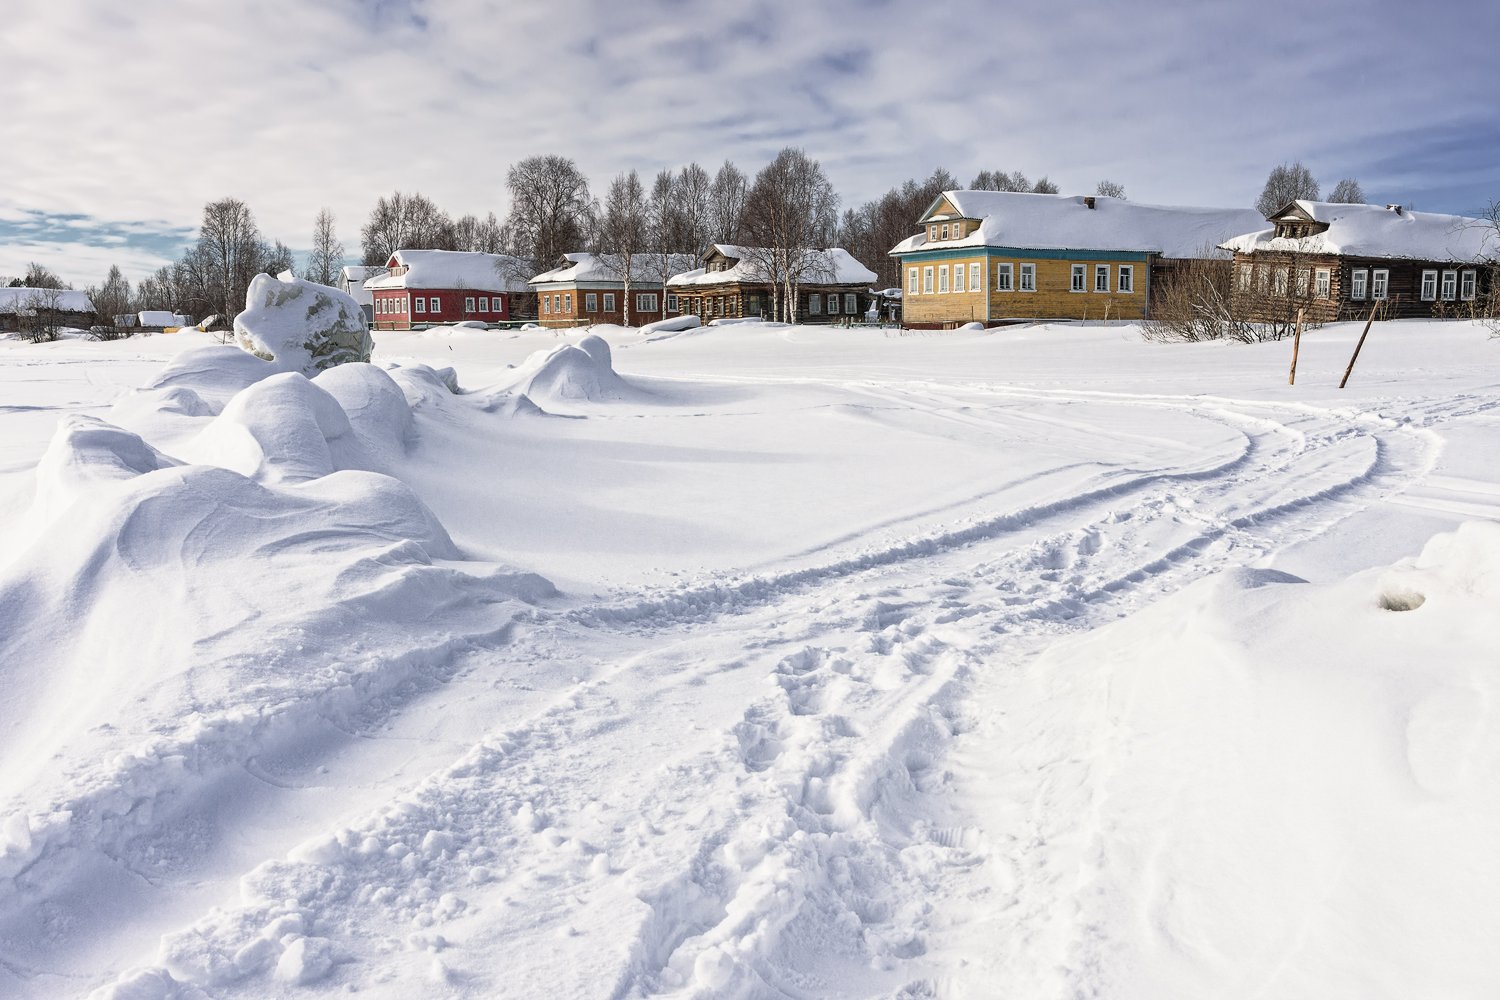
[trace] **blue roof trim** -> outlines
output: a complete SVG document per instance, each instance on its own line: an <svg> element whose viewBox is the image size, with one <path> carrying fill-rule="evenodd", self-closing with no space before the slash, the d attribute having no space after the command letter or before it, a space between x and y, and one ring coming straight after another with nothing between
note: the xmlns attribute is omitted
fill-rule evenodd
<svg viewBox="0 0 1500 1000"><path fill-rule="evenodd" d="M904 262L934 261L962 257L986 256L993 258L1021 260L1109 261L1147 262L1155 253L1146 251L1110 250L1053 250L987 246L935 250L915 250L896 255Z"/></svg>

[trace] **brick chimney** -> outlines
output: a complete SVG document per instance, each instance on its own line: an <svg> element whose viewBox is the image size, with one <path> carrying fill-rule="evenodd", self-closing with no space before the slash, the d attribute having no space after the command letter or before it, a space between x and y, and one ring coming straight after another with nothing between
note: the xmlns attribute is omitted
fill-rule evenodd
<svg viewBox="0 0 1500 1000"><path fill-rule="evenodd" d="M1087 208L1091 210L1095 209L1095 196L1084 196L1083 201Z"/></svg>

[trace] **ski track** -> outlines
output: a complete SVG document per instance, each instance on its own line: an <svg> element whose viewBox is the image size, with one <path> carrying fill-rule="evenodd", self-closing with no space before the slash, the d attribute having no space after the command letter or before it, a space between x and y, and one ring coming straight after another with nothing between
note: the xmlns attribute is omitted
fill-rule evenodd
<svg viewBox="0 0 1500 1000"><path fill-rule="evenodd" d="M426 689L474 674L501 677L535 663L581 678L545 705L464 749L421 782L370 790L368 811L245 874L239 895L168 938L169 970L220 995L257 995L287 930L329 938L347 959L404 952L421 958L431 979L481 995L768 996L966 995L944 950L975 930L945 924L943 897L982 900L991 954L983 965L1021 989L1045 990L1051 970L1066 967L1080 996L1107 943L1078 923L1100 834L1084 823L1104 776L1087 772L1097 753L1023 761L1029 785L967 803L956 791L1004 720L972 715L978 696L991 706L1019 665L1057 639L1114 619L1224 565L1252 563L1404 488L1429 472L1438 450L1433 423L1496 408L1481 397L1392 419L1378 413L1224 399L966 386L961 400L941 385L860 385L862 395L972 426L1005 425L1018 400L1094 400L1192 413L1225 425L1241 442L1226 460L1177 470L1103 470L1089 489L922 536L900 538L818 565L564 609L525 610L489 634L456 639L447 651L468 650L446 670L427 670ZM99 801L130 801L101 851L144 871L139 852L210 780L176 783L159 803L129 798L141 776L119 773L93 790ZM259 756L298 753L258 720L259 729L223 740L215 774L240 766L253 776ZM465 978L464 949L505 946L517 957L507 984ZM402 696L376 683L351 695L381 718L420 710L419 684ZM0 898L12 920L51 906L43 885L22 880ZM572 936L633 926L623 950L567 946ZM36 966L0 956L19 981L49 991L60 981ZM736 694L736 710L706 709L693 691L707 683ZM506 898L546 899L523 919L505 917ZM292 710L300 719L329 712L322 700Z"/></svg>

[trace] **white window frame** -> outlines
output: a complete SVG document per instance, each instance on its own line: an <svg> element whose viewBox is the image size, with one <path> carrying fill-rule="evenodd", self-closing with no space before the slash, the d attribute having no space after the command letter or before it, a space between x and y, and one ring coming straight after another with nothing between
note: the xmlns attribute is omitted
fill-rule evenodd
<svg viewBox="0 0 1500 1000"><path fill-rule="evenodd" d="M845 314L854 315L858 312L857 294L849 291L844 294L844 310Z"/></svg>
<svg viewBox="0 0 1500 1000"><path fill-rule="evenodd" d="M424 297L419 296L414 299L414 312L418 314L425 314L426 310L426 302Z"/></svg>
<svg viewBox="0 0 1500 1000"><path fill-rule="evenodd" d="M966 291L965 282L965 265L961 264L953 264L953 271L952 292L959 293Z"/></svg>
<svg viewBox="0 0 1500 1000"><path fill-rule="evenodd" d="M826 310L829 315L837 315L841 313L839 294L835 292L827 293L827 308Z"/></svg>
<svg viewBox="0 0 1500 1000"><path fill-rule="evenodd" d="M615 293L609 292L603 293L603 311L606 313L612 313L616 311L615 306Z"/></svg>
<svg viewBox="0 0 1500 1000"><path fill-rule="evenodd" d="M1015 289L1013 278L1014 265L1010 263L1001 263L996 265L996 281L995 290L1001 292L1011 292Z"/></svg>
<svg viewBox="0 0 1500 1000"><path fill-rule="evenodd" d="M1036 292L1036 265L1032 263L1021 263L1018 290L1024 292Z"/></svg>
<svg viewBox="0 0 1500 1000"><path fill-rule="evenodd" d="M1460 281L1460 300L1465 301L1472 301L1476 298L1477 284L1477 274L1475 270L1467 269L1461 272Z"/></svg>
<svg viewBox="0 0 1500 1000"><path fill-rule="evenodd" d="M666 307L667 311L674 312L678 312L678 296L674 293L668 293L666 296Z"/></svg>
<svg viewBox="0 0 1500 1000"><path fill-rule="evenodd" d="M657 311L659 302L657 293L637 293L636 298L636 309L638 313L653 313Z"/></svg>
<svg viewBox="0 0 1500 1000"><path fill-rule="evenodd" d="M1133 294L1134 288L1133 277L1134 265L1119 265L1118 272L1117 291L1121 293Z"/></svg>
<svg viewBox="0 0 1500 1000"><path fill-rule="evenodd" d="M1331 271L1327 268L1319 268L1315 270L1314 283L1316 298L1327 299L1331 296Z"/></svg>
<svg viewBox="0 0 1500 1000"><path fill-rule="evenodd" d="M914 296L920 294L920 268L916 266L911 266L908 270L908 285L907 294Z"/></svg>
<svg viewBox="0 0 1500 1000"><path fill-rule="evenodd" d="M943 223L941 226L941 239L945 240L949 239L949 224Z"/></svg>
<svg viewBox="0 0 1500 1000"><path fill-rule="evenodd" d="M808 312L809 316L818 316L822 315L822 296L816 293L811 293L808 299Z"/></svg>
<svg viewBox="0 0 1500 1000"><path fill-rule="evenodd" d="M550 315L551 313L550 295L541 295L541 305L543 315Z"/></svg>
<svg viewBox="0 0 1500 1000"><path fill-rule="evenodd" d="M1364 301L1368 293L1368 269L1358 268L1351 269L1350 296L1351 301Z"/></svg>
<svg viewBox="0 0 1500 1000"><path fill-rule="evenodd" d="M1422 270L1421 275L1420 297L1421 301L1435 301L1437 297L1438 275L1438 270Z"/></svg>
<svg viewBox="0 0 1500 1000"><path fill-rule="evenodd" d="M929 226L929 233L928 240L934 242L937 240L938 228L936 224L934 224Z"/></svg>
<svg viewBox="0 0 1500 1000"><path fill-rule="evenodd" d="M982 291L982 280L983 268L981 262L971 262L969 265L969 291L976 292Z"/></svg>
<svg viewBox="0 0 1500 1000"><path fill-rule="evenodd" d="M1373 300L1382 301L1387 299L1389 290L1389 271L1385 269L1373 269L1371 276L1371 295Z"/></svg>
<svg viewBox="0 0 1500 1000"><path fill-rule="evenodd" d="M1102 292L1106 293L1110 291L1109 270L1109 264L1096 264L1094 268L1094 286L1093 291L1097 293Z"/></svg>
<svg viewBox="0 0 1500 1000"><path fill-rule="evenodd" d="M928 265L923 267L923 294L933 294L934 286L934 266Z"/></svg>
<svg viewBox="0 0 1500 1000"><path fill-rule="evenodd" d="M466 296L464 301L465 305L464 309L466 314L475 312L476 299L472 296Z"/></svg>
<svg viewBox="0 0 1500 1000"><path fill-rule="evenodd" d="M950 292L949 275L949 264L938 265L938 293L941 294Z"/></svg>
<svg viewBox="0 0 1500 1000"><path fill-rule="evenodd" d="M584 297L585 311L590 314L597 312L598 298L598 294L594 292L586 292Z"/></svg>
<svg viewBox="0 0 1500 1000"><path fill-rule="evenodd" d="M1071 265L1070 280L1070 291L1074 293L1082 293L1087 291L1087 266L1083 264L1075 263Z"/></svg>
<svg viewBox="0 0 1500 1000"><path fill-rule="evenodd" d="M1442 271L1440 285L1440 296L1443 301L1455 301L1457 297L1457 270L1446 269Z"/></svg>
<svg viewBox="0 0 1500 1000"><path fill-rule="evenodd" d="M563 299L564 307L563 312L570 314L573 312L573 297L572 293L564 293Z"/></svg>

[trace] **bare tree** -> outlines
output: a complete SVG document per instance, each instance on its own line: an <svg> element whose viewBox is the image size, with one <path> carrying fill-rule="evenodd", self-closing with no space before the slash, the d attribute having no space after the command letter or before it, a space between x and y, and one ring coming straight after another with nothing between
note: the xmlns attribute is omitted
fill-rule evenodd
<svg viewBox="0 0 1500 1000"><path fill-rule="evenodd" d="M837 226L838 198L818 162L799 149L787 147L758 173L745 202L743 228L756 263L773 285L773 315L777 314L777 296L784 295L785 309L781 312L791 323L797 320L797 287L804 281L830 277L831 267L824 248L831 241Z"/></svg>
<svg viewBox="0 0 1500 1000"><path fill-rule="evenodd" d="M958 189L959 183L952 174L940 168L924 179L909 179L880 198L844 214L836 241L857 259L876 271L881 287L900 286L900 262L889 256L889 251L899 242L911 235L921 215L943 192Z"/></svg>
<svg viewBox="0 0 1500 1000"><path fill-rule="evenodd" d="M28 264L27 272L21 280L20 287L39 289L66 289L71 287L54 272L44 265L33 261Z"/></svg>
<svg viewBox="0 0 1500 1000"><path fill-rule="evenodd" d="M1096 187L1096 196L1110 197L1120 200L1126 200L1126 191L1124 185L1108 179L1099 181Z"/></svg>
<svg viewBox="0 0 1500 1000"><path fill-rule="evenodd" d="M622 321L624 326L631 326L632 273L636 256L647 251L650 234L650 217L645 192L635 169L626 174L621 174L611 183L598 224L595 245L605 267L617 275L623 282L623 300Z"/></svg>
<svg viewBox="0 0 1500 1000"><path fill-rule="evenodd" d="M181 263L164 266L138 283L130 311L163 310L175 310L181 300Z"/></svg>
<svg viewBox="0 0 1500 1000"><path fill-rule="evenodd" d="M115 326L115 317L130 313L131 291L130 284L117 265L112 265L103 284L98 287L90 287L87 291L101 325L112 328Z"/></svg>
<svg viewBox="0 0 1500 1000"><path fill-rule="evenodd" d="M361 246L364 264L374 266L384 265L395 251L403 249L453 249L453 224L446 214L424 195L417 193L409 195L397 190L390 198L379 197L368 221L361 229Z"/></svg>
<svg viewBox="0 0 1500 1000"><path fill-rule="evenodd" d="M1346 178L1339 181L1328 198L1330 203L1351 204L1365 204L1366 200L1359 182L1352 178Z"/></svg>
<svg viewBox="0 0 1500 1000"><path fill-rule="evenodd" d="M468 214L461 217L453 224L453 249L467 252L502 253L504 248L504 232L494 213L489 213L486 218L481 219L474 215Z"/></svg>
<svg viewBox="0 0 1500 1000"><path fill-rule="evenodd" d="M23 327L28 340L33 343L57 341L62 324L61 302L64 292L61 286L45 285L30 285L31 290L20 307L18 319L23 320Z"/></svg>
<svg viewBox="0 0 1500 1000"><path fill-rule="evenodd" d="M701 258L707 247L713 241L710 237L710 210L713 182L706 170L694 161L680 170L675 183L675 198L678 218L682 227L676 250Z"/></svg>
<svg viewBox="0 0 1500 1000"><path fill-rule="evenodd" d="M1002 171L981 170L970 183L969 189L1008 192L1027 192L1033 189L1031 183L1024 173L1017 171L1009 173Z"/></svg>
<svg viewBox="0 0 1500 1000"><path fill-rule="evenodd" d="M294 271L294 255L288 246L278 239L273 244L268 250L260 262L257 271L275 275Z"/></svg>
<svg viewBox="0 0 1500 1000"><path fill-rule="evenodd" d="M334 227L335 219L330 209L323 207L316 217L311 251L303 277L308 281L331 287L336 286L340 278L346 249L337 238Z"/></svg>
<svg viewBox="0 0 1500 1000"><path fill-rule="evenodd" d="M586 179L572 159L554 155L527 158L512 166L506 177L512 205L506 225L511 253L531 261L534 267L550 266L567 253L588 245L594 214L594 206Z"/></svg>
<svg viewBox="0 0 1500 1000"><path fill-rule="evenodd" d="M665 293L666 282L673 276L674 264L680 259L678 255L685 253L678 241L681 226L677 223L678 213L676 201L678 187L671 170L662 170L655 177L646 205L647 241L657 265L657 271ZM665 299L662 310L665 316ZM700 255L693 260L702 260Z"/></svg>
<svg viewBox="0 0 1500 1000"><path fill-rule="evenodd" d="M187 300L173 305L189 304L197 313L218 312L226 316L234 316L243 304L250 281L272 257L248 207L238 199L226 198L206 205L196 244L186 253L176 274L179 285L187 283Z"/></svg>
<svg viewBox="0 0 1500 1000"><path fill-rule="evenodd" d="M1032 188L1033 193L1055 194L1059 194L1060 188L1045 175L1036 181Z"/></svg>
<svg viewBox="0 0 1500 1000"><path fill-rule="evenodd" d="M1292 201L1300 199L1315 200L1319 197L1319 187L1308 168L1299 161L1289 164L1280 164L1271 171L1262 192L1254 206L1262 215L1268 218L1275 212Z"/></svg>
<svg viewBox="0 0 1500 1000"><path fill-rule="evenodd" d="M749 188L747 175L727 159L715 174L710 190L708 221L707 244L718 243L738 244L741 240L741 223Z"/></svg>

